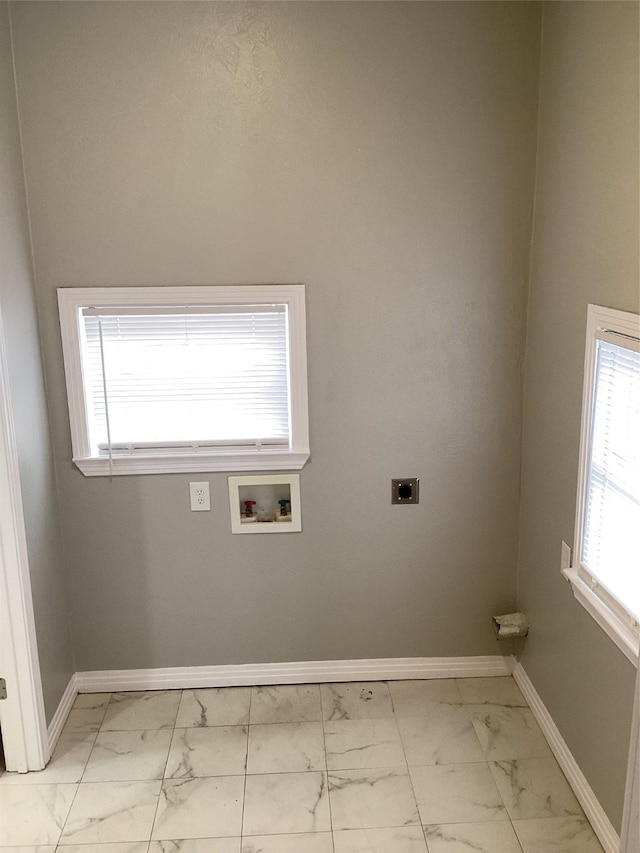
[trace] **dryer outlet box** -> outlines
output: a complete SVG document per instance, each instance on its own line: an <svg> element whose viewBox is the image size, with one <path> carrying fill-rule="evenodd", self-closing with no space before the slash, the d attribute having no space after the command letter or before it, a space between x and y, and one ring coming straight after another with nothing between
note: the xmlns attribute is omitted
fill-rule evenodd
<svg viewBox="0 0 640 853"><path fill-rule="evenodd" d="M404 479L392 479L392 504L415 504L419 503L419 478L406 478Z"/></svg>

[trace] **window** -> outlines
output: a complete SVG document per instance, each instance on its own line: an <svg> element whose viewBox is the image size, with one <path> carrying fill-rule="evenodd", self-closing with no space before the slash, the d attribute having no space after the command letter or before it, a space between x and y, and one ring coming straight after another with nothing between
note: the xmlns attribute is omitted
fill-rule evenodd
<svg viewBox="0 0 640 853"><path fill-rule="evenodd" d="M631 660L637 661L639 641L640 599L640 318L636 315L590 305L588 312L584 391L574 559L574 567L564 572L572 582L576 596Z"/></svg>
<svg viewBox="0 0 640 853"><path fill-rule="evenodd" d="M265 286L59 289L58 296L74 461L86 476L203 471L299 470L309 458L304 287L300 285Z"/></svg>

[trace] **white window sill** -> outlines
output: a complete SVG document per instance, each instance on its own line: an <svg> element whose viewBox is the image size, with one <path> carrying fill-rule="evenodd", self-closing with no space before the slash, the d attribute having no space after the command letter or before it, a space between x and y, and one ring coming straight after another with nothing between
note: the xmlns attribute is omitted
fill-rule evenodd
<svg viewBox="0 0 640 853"><path fill-rule="evenodd" d="M310 452L297 452L261 449L260 450L209 454L203 453L188 455L165 455L115 456L111 461L107 458L74 458L73 462L85 476L109 476L152 474L209 472L266 471L300 471L310 456Z"/></svg>
<svg viewBox="0 0 640 853"><path fill-rule="evenodd" d="M611 639L632 663L637 667L640 647L640 627L631 616L618 614L580 577L575 569L565 569L561 572L571 584L575 598L584 607Z"/></svg>

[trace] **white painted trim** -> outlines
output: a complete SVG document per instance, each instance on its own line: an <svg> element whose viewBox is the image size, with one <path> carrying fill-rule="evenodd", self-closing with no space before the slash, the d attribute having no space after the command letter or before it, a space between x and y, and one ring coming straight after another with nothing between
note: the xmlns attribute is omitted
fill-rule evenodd
<svg viewBox="0 0 640 853"><path fill-rule="evenodd" d="M634 666L638 667L638 657L640 649L640 633L637 623L630 617L624 618L617 612L607 605L607 601L588 585L582 577L573 569L566 569L562 571L564 576L571 584L575 598L588 612Z"/></svg>
<svg viewBox="0 0 640 853"><path fill-rule="evenodd" d="M620 853L620 840L618 835L563 738L553 719L521 663L516 663L513 672L513 676L529 705L548 743L594 831L598 837L606 853Z"/></svg>
<svg viewBox="0 0 640 853"><path fill-rule="evenodd" d="M76 673L77 685L79 693L167 689L181 689L229 686L246 686L275 684L322 683L355 681L429 679L501 676L510 674L503 656L476 656L474 657L372 659L364 660L318 661L162 668L134 670L91 671Z"/></svg>
<svg viewBox="0 0 640 853"><path fill-rule="evenodd" d="M16 442L11 407L11 400L1 312L0 310L0 673L7 681L7 698L0 703L0 724L2 728L6 766L9 771L23 772L42 769L49 758L42 685L36 636Z"/></svg>
<svg viewBox="0 0 640 853"><path fill-rule="evenodd" d="M48 727L47 733L49 749L50 753L52 754L76 697L78 695L77 678L75 673L71 678L61 698L59 705Z"/></svg>
<svg viewBox="0 0 640 853"><path fill-rule="evenodd" d="M301 470L310 456L309 435L306 336L305 286L301 284L267 284L261 285L162 287L58 288L58 301L74 463L87 476L100 476L169 473ZM144 454L122 456L114 455L112 463L93 454L90 441L81 341L82 337L81 310L88 307L175 306L233 305L233 304L286 304L288 313L289 382L290 401L290 446L286 449L230 448L198 452L192 455L178 454L162 451L157 455Z"/></svg>
<svg viewBox="0 0 640 853"><path fill-rule="evenodd" d="M294 453L289 451L248 448L245 451L232 453L219 451L214 453L199 452L193 455L121 456L114 455L110 472L108 459L92 457L84 458L73 458L74 464L87 476L110 476L145 474L222 472L237 471L271 471L302 470L311 453Z"/></svg>

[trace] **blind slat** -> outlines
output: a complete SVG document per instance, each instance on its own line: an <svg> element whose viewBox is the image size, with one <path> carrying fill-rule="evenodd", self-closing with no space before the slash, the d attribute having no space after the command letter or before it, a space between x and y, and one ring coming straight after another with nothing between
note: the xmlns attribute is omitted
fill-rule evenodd
<svg viewBox="0 0 640 853"><path fill-rule="evenodd" d="M584 526L584 547L583 562L588 571L599 579L636 614L640 611L640 353L608 337L597 341L591 445Z"/></svg>
<svg viewBox="0 0 640 853"><path fill-rule="evenodd" d="M83 311L84 346L83 359L89 398L91 443L96 449L107 445L107 408L113 448L132 446L159 447L193 443L196 438L201 444L270 443L280 444L289 442L288 330L286 306L223 306L221 311L163 309L159 314L155 309L112 309L101 314L99 309ZM105 374L103 385L102 354Z"/></svg>

